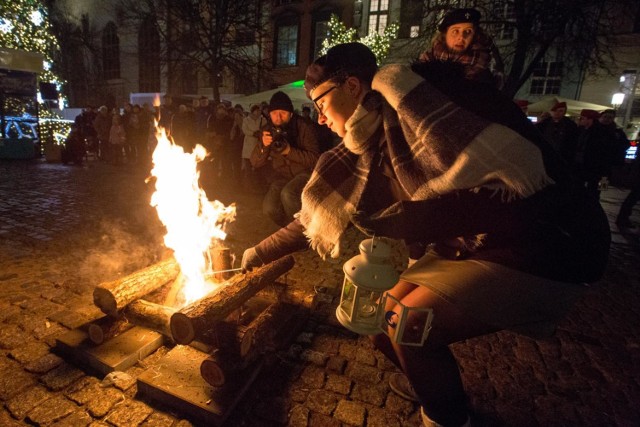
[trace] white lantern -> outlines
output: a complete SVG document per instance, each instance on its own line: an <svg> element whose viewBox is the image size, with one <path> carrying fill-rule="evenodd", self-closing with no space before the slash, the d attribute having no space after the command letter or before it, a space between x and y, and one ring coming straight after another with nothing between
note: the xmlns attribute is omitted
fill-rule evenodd
<svg viewBox="0 0 640 427"><path fill-rule="evenodd" d="M423 344L427 337L430 329L433 316L432 308L424 308L408 307L386 292L398 283L399 275L391 263L391 247L383 241L374 238L362 241L359 246L360 254L352 258L345 263L343 269L345 275L340 303L336 311L336 316L340 323L348 329L362 335L372 335L383 333L389 336L391 340L399 344L419 346ZM397 312L392 311L386 312L384 308L388 299L394 302ZM406 321L411 313L414 319L413 325L410 329L405 331Z"/></svg>
<svg viewBox="0 0 640 427"><path fill-rule="evenodd" d="M393 287L398 281L399 275L390 262L391 254L391 249L389 245L378 239L366 239L359 244L360 254L352 258L345 263L343 269L345 275L340 303L336 311L337 318L343 326L359 334L366 335L373 335L382 332L378 320L378 310L382 294Z"/></svg>

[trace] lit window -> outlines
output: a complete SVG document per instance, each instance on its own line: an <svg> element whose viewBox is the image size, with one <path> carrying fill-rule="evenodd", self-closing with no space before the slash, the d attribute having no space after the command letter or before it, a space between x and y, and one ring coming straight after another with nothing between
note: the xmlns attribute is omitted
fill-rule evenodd
<svg viewBox="0 0 640 427"><path fill-rule="evenodd" d="M561 62L542 62L539 67L534 70L531 81L530 94L535 95L557 95L560 91L563 63Z"/></svg>
<svg viewBox="0 0 640 427"><path fill-rule="evenodd" d="M371 0L369 10L368 33L376 32L382 35L387 24L388 19L389 7L389 0Z"/></svg>
<svg viewBox="0 0 640 427"><path fill-rule="evenodd" d="M298 25L296 24L294 25L287 25L278 27L277 36L276 66L292 66L297 64Z"/></svg>

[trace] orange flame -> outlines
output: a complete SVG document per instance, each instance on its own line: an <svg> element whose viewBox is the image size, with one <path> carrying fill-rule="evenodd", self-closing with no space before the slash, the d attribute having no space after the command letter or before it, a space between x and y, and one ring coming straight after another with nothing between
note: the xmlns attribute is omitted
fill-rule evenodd
<svg viewBox="0 0 640 427"><path fill-rule="evenodd" d="M208 254L209 247L225 239L226 235L223 229L226 224L235 220L236 209L234 204L227 206L216 200L212 202L207 199L206 194L199 186L199 174L197 170L197 163L203 160L207 153L204 147L197 144L192 153L185 153L183 148L170 141L163 128L156 127L156 137L158 142L152 156L154 165L151 174L156 178L155 183L156 190L151 199L151 205L155 207L161 220L167 229L167 233L164 238L165 245L173 251L185 280L184 292L185 304L195 301L213 290L213 284L205 279L211 268L211 261Z"/></svg>

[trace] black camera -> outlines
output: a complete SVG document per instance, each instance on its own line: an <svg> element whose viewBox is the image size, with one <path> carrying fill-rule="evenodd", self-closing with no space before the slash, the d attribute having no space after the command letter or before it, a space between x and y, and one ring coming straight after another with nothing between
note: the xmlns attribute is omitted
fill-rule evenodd
<svg viewBox="0 0 640 427"><path fill-rule="evenodd" d="M271 145L274 150L278 152L283 151L287 147L288 143L288 136L286 131L280 128L275 126L271 126L270 131L272 138L272 143Z"/></svg>

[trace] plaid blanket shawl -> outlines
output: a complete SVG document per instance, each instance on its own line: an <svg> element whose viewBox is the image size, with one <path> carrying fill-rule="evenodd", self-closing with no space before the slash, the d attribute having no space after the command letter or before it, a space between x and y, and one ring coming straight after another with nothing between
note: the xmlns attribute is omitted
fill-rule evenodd
<svg viewBox="0 0 640 427"><path fill-rule="evenodd" d="M546 172L540 151L533 143L508 127L487 121L455 104L444 94L403 65L390 65L381 69L374 78L373 88L346 123L346 135L339 145L321 156L310 179L302 193L302 208L298 215L311 246L324 258L328 255L335 258L340 255L340 239L349 225L351 215L356 212L369 177L375 152L386 142L392 166L398 181L412 200L425 200L454 191L488 188L500 193L505 201L518 197L528 197L553 182Z"/></svg>

